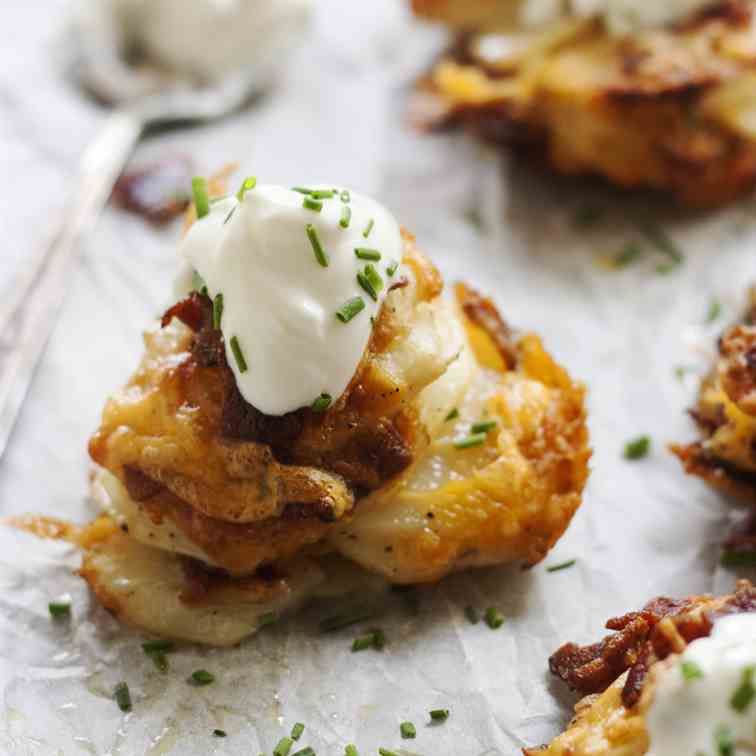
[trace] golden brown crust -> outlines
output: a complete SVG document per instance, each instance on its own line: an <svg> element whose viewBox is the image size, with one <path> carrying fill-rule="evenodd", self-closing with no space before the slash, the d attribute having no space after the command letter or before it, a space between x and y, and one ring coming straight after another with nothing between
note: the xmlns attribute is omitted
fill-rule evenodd
<svg viewBox="0 0 756 756"><path fill-rule="evenodd" d="M515 146L546 161L561 174L598 174L625 188L645 187L670 192L686 205L717 205L738 196L756 180L756 131L753 127L754 93L756 89L756 3L751 0L726 1L674 28L642 32L621 38L611 36L598 21L565 19L540 30L512 30L512 24L489 14L494 3L472 2L470 17L464 21L466 2L424 0L415 4L420 13L443 19L448 13L453 24L468 29L508 28L506 52L494 59L476 54L477 35L464 35L452 52L441 59L422 83L422 102L430 105L429 126L464 125L488 140Z"/></svg>

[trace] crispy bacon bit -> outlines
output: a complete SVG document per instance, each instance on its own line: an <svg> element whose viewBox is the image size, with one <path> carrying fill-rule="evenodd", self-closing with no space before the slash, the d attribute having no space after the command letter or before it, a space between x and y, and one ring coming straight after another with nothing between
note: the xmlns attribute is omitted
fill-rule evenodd
<svg viewBox="0 0 756 756"><path fill-rule="evenodd" d="M175 317L196 333L212 321L212 304L208 297L202 295L195 291L190 293L187 297L174 305L165 312L161 320L161 325L164 329Z"/></svg>
<svg viewBox="0 0 756 756"><path fill-rule="evenodd" d="M719 341L719 352L723 359L719 367L719 375L723 388L732 401L737 404L740 410L750 415L756 415L756 326L738 325L728 330Z"/></svg>
<svg viewBox="0 0 756 756"><path fill-rule="evenodd" d="M606 627L616 632L597 643L582 647L572 643L565 644L553 654L549 661L550 671L583 695L602 692L624 672L629 670L622 696L623 704L630 709L638 702L649 670L658 661L683 650L687 644L698 638L710 635L715 618L728 614L756 611L756 589L747 581L739 581L734 594L720 599L704 596L678 600L660 597L648 603L642 610L611 619L606 623Z"/></svg>

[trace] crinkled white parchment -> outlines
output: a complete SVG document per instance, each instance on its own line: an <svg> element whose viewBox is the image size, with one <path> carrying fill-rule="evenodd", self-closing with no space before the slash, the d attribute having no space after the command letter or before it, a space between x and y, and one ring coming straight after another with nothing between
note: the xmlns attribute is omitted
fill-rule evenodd
<svg viewBox="0 0 756 756"><path fill-rule="evenodd" d="M119 627L93 600L73 571L79 560L70 547L0 528L0 752L10 754L267 754L297 720L307 724L302 741L322 756L341 754L346 743L357 743L361 754L375 754L379 746L437 755L512 754L551 738L567 720L574 698L547 674L547 657L561 642L596 640L607 617L638 607L653 595L730 590L737 575L717 568L718 547L734 511L726 501L683 473L665 445L695 436L686 412L725 320L736 316L747 283L756 279L756 204L752 198L709 215L688 215L575 182L559 180L507 162L460 135L419 137L408 129L405 106L410 83L439 41L439 34L413 26L399 2L346 4L322 0L310 42L293 58L279 86L248 111L211 127L159 137L139 150L142 161L170 151L190 152L205 173L233 159L266 182L338 181L379 197L414 232L450 282L461 278L493 296L512 325L538 331L556 357L589 386L590 425L595 452L585 502L566 535L543 565L526 573L510 567L462 574L419 592L415 603L394 596L380 622L390 640L384 652L349 653L355 630L322 636L316 624L330 609L314 607L231 650L182 649L170 656L171 671L161 675L141 652L139 635ZM0 506L3 515L34 511L84 522L94 514L86 500L87 442L108 392L121 385L139 357L141 329L169 302L176 229L156 232L134 218L109 209L88 243L63 313L0 472ZM686 253L684 265L663 276L654 269L664 258L644 243L645 256L621 271L606 271L595 259L638 237L636 220L646 212L665 228ZM462 611L467 604L500 607L507 620L499 631L468 624ZM623 442L645 432L654 438L650 458L631 463L622 459ZM74 598L72 622L51 622L47 602L66 591ZM129 681L134 712L123 716L110 695L116 681ZM572 217L584 205L605 208L599 225L577 230ZM216 674L216 684L193 689L184 680L200 666ZM432 708L450 708L451 716L443 726L425 726ZM415 741L400 741L399 722L415 721L419 733ZM34 97L20 86L17 113L33 114ZM93 113L84 108L76 113L84 136L93 131ZM714 298L722 303L722 317L706 325L707 309ZM549 574L544 566L576 557L574 568ZM36 225L41 233L50 206L40 204ZM53 127L34 138L59 140ZM216 727L229 733L224 740L211 736Z"/></svg>

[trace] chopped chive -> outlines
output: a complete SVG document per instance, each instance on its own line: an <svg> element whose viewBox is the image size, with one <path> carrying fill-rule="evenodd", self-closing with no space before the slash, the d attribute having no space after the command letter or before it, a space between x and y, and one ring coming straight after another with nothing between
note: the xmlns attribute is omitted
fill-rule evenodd
<svg viewBox="0 0 756 756"><path fill-rule="evenodd" d="M400 724L400 734L403 739L414 739L416 736L416 729L413 723L406 721Z"/></svg>
<svg viewBox="0 0 756 756"><path fill-rule="evenodd" d="M349 203L351 199L350 192L347 190L343 190L340 194L340 198L343 203Z"/></svg>
<svg viewBox="0 0 756 756"><path fill-rule="evenodd" d="M207 183L206 179L202 177L194 177L192 180L192 190L194 202L196 210L197 218L201 219L209 214L209 199Z"/></svg>
<svg viewBox="0 0 756 756"><path fill-rule="evenodd" d="M465 609L465 615L470 623L474 625L480 621L480 617L479 613L477 609L471 605L468 605Z"/></svg>
<svg viewBox="0 0 756 756"><path fill-rule="evenodd" d="M474 434L483 433L487 433L496 428L497 426L497 421L493 420L487 421L481 421L474 423L471 427L471 432Z"/></svg>
<svg viewBox="0 0 756 756"><path fill-rule="evenodd" d="M359 756L359 753L355 745L350 744L345 747L344 756Z"/></svg>
<svg viewBox="0 0 756 756"><path fill-rule="evenodd" d="M555 572L570 568L576 564L577 560L576 559L572 559L564 562L553 565L546 568L548 572Z"/></svg>
<svg viewBox="0 0 756 756"><path fill-rule="evenodd" d="M223 738L227 737L227 733L224 730L220 729L214 729L212 734L216 737Z"/></svg>
<svg viewBox="0 0 756 756"><path fill-rule="evenodd" d="M168 659L166 653L161 651L154 651L147 654L147 655L152 661L154 665L159 671L164 673L168 671L169 667Z"/></svg>
<svg viewBox="0 0 756 756"><path fill-rule="evenodd" d="M345 613L329 617L323 620L319 624L319 628L321 632L332 632L340 630L374 617L376 612L364 608L357 609L350 613Z"/></svg>
<svg viewBox="0 0 756 756"><path fill-rule="evenodd" d="M303 201L303 207L306 209L312 210L316 212L321 212L323 204L321 200L313 199L311 195L306 195Z"/></svg>
<svg viewBox="0 0 756 756"><path fill-rule="evenodd" d="M363 236L364 238L368 238L374 226L374 220L375 219L371 218L366 226L365 230L363 232Z"/></svg>
<svg viewBox="0 0 756 756"><path fill-rule="evenodd" d="M365 303L361 296L357 296L347 301L336 313L336 317L343 323L347 323L365 308Z"/></svg>
<svg viewBox="0 0 756 756"><path fill-rule="evenodd" d="M305 724L297 722L293 727L291 732L291 736L294 741L299 740L305 729Z"/></svg>
<svg viewBox="0 0 756 756"><path fill-rule="evenodd" d="M722 554L720 561L721 565L727 567L751 567L756 566L756 551L752 550L748 550L726 549Z"/></svg>
<svg viewBox="0 0 756 756"><path fill-rule="evenodd" d="M169 652L174 650L174 644L172 641L161 639L156 639L143 642L141 647L146 654L157 652Z"/></svg>
<svg viewBox="0 0 756 756"><path fill-rule="evenodd" d="M305 195L310 195L313 191L309 188L298 186L296 186L291 188L291 190Z"/></svg>
<svg viewBox="0 0 756 756"><path fill-rule="evenodd" d="M48 609L51 617L58 619L59 618L66 618L70 617L71 611L71 606L70 602L64 601L58 601L48 603Z"/></svg>
<svg viewBox="0 0 756 756"><path fill-rule="evenodd" d="M698 679L702 679L704 676L703 671L699 665L695 662L686 660L680 663L680 669L683 679L689 682Z"/></svg>
<svg viewBox="0 0 756 756"><path fill-rule="evenodd" d="M450 712L448 709L434 709L429 712L430 717L433 722L442 722L449 718Z"/></svg>
<svg viewBox="0 0 756 756"><path fill-rule="evenodd" d="M458 449L467 449L483 445L486 441L486 434L482 433L477 433L458 440L454 442L454 447Z"/></svg>
<svg viewBox="0 0 756 756"><path fill-rule="evenodd" d="M378 293L373 287L371 283L363 272L357 272L357 280L359 284L368 295L376 302L378 298Z"/></svg>
<svg viewBox="0 0 756 756"><path fill-rule="evenodd" d="M307 224L306 229L306 233L310 241L317 262L323 267L329 267L329 259L327 254L320 241L316 228L311 224Z"/></svg>
<svg viewBox="0 0 756 756"><path fill-rule="evenodd" d="M399 265L399 261L392 261L386 269L386 272L389 277L391 277L395 274L397 270Z"/></svg>
<svg viewBox="0 0 756 756"><path fill-rule="evenodd" d="M279 619L279 615L275 612L271 612L263 613L258 619L258 627L262 627L270 625L276 623Z"/></svg>
<svg viewBox="0 0 756 756"><path fill-rule="evenodd" d="M707 323L711 323L715 321L720 316L722 308L720 302L717 300L713 300L710 304L707 312L706 321Z"/></svg>
<svg viewBox="0 0 756 756"><path fill-rule="evenodd" d="M197 686L205 686L211 684L215 681L214 675L206 670L201 669L193 672L189 679L190 683Z"/></svg>
<svg viewBox="0 0 756 756"><path fill-rule="evenodd" d="M372 632L358 636L354 640L351 648L352 652L357 652L373 648L374 644L374 636Z"/></svg>
<svg viewBox="0 0 756 756"><path fill-rule="evenodd" d="M657 250L668 256L675 265L681 264L684 260L684 256L680 249L672 240L663 229L653 222L648 220L641 223L639 227L641 231L651 244L657 248Z"/></svg>
<svg viewBox="0 0 756 756"><path fill-rule="evenodd" d="M257 181L256 177L248 177L243 181L241 186L236 195L238 201L241 202L244 200L246 192L251 190L255 188Z"/></svg>
<svg viewBox="0 0 756 756"><path fill-rule="evenodd" d="M730 700L731 707L740 714L744 713L749 707L756 696L756 689L754 686L753 678L756 667L752 666L748 666L743 671L740 684L733 694Z"/></svg>
<svg viewBox="0 0 756 756"><path fill-rule="evenodd" d="M273 756L288 756L291 749L293 745L293 740L289 737L283 737L276 746L273 751Z"/></svg>
<svg viewBox="0 0 756 756"><path fill-rule="evenodd" d="M314 401L311 406L311 408L314 412L319 413L326 411L332 402L332 398L330 394L324 392L318 397Z"/></svg>
<svg viewBox="0 0 756 756"><path fill-rule="evenodd" d="M223 294L218 292L213 302L213 328L217 330L221 329L221 322L224 304L223 303Z"/></svg>
<svg viewBox="0 0 756 756"><path fill-rule="evenodd" d="M231 219L235 212L237 208L237 206L233 206L225 218L223 224L226 225Z"/></svg>
<svg viewBox="0 0 756 756"><path fill-rule="evenodd" d="M339 223L340 226L345 229L349 227L351 219L351 209L347 205L343 205L341 209L341 215Z"/></svg>
<svg viewBox="0 0 756 756"><path fill-rule="evenodd" d="M614 265L617 267L625 267L631 263L641 255L641 246L635 242L627 242L616 254L614 258Z"/></svg>
<svg viewBox="0 0 756 756"><path fill-rule="evenodd" d="M319 199L326 199L334 197L334 190L312 190L309 194L312 198Z"/></svg>
<svg viewBox="0 0 756 756"><path fill-rule="evenodd" d="M362 273L357 273L357 280L365 291L377 302L378 294L383 287L383 281L378 273L372 263L367 263Z"/></svg>
<svg viewBox="0 0 756 756"><path fill-rule="evenodd" d="M379 756L399 756L399 754L395 751L383 748L379 748L378 750Z"/></svg>
<svg viewBox="0 0 756 756"><path fill-rule="evenodd" d="M662 263L657 265L655 269L657 273L662 274L667 274L673 271L678 267L679 263L669 262L671 263Z"/></svg>
<svg viewBox="0 0 756 756"><path fill-rule="evenodd" d="M458 418L460 413L459 412L458 408L455 407L446 415L445 420L447 422Z"/></svg>
<svg viewBox="0 0 756 756"><path fill-rule="evenodd" d="M735 743L732 732L726 725L720 725L715 732L714 737L717 748L717 756L735 756Z"/></svg>
<svg viewBox="0 0 756 756"><path fill-rule="evenodd" d="M504 617L496 607L489 607L485 612L484 619L489 628L494 629L492 630L498 629L504 624Z"/></svg>
<svg viewBox="0 0 756 756"><path fill-rule="evenodd" d="M624 448L624 458L630 460L637 460L647 456L650 450L651 440L647 434L627 442Z"/></svg>
<svg viewBox="0 0 756 756"><path fill-rule="evenodd" d="M376 650L384 650L386 643L386 637L384 631L380 629L373 629L373 645Z"/></svg>
<svg viewBox="0 0 756 756"><path fill-rule="evenodd" d="M246 373L248 366L236 336L232 336L230 340L230 346L237 364L240 373Z"/></svg>
<svg viewBox="0 0 756 756"><path fill-rule="evenodd" d="M122 712L130 712L132 709L132 703L129 688L127 682L119 682L114 689L114 697L119 707Z"/></svg>
<svg viewBox="0 0 756 756"><path fill-rule="evenodd" d="M381 259L381 255L379 251L374 249L361 247L354 250L356 257L363 260L375 261L379 261Z"/></svg>
<svg viewBox="0 0 756 756"><path fill-rule="evenodd" d="M207 295L208 290L203 278L201 277L199 273L195 270L192 275L192 289L203 295Z"/></svg>
<svg viewBox="0 0 756 756"><path fill-rule="evenodd" d="M316 756L316 752L309 746L304 748L296 751L295 753L291 754L291 756Z"/></svg>

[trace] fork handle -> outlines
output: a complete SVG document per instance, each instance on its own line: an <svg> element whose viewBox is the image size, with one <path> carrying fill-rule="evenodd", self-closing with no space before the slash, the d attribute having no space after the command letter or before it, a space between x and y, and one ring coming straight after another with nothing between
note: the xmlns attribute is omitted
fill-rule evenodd
<svg viewBox="0 0 756 756"><path fill-rule="evenodd" d="M13 290L0 307L0 459L2 457L40 358L43 353L68 288L69 275L76 261L83 237L97 219L109 197L116 181L143 132L144 123L137 115L123 111L117 111L109 116L103 130L82 156L76 189L50 242L21 274L14 284Z"/></svg>

